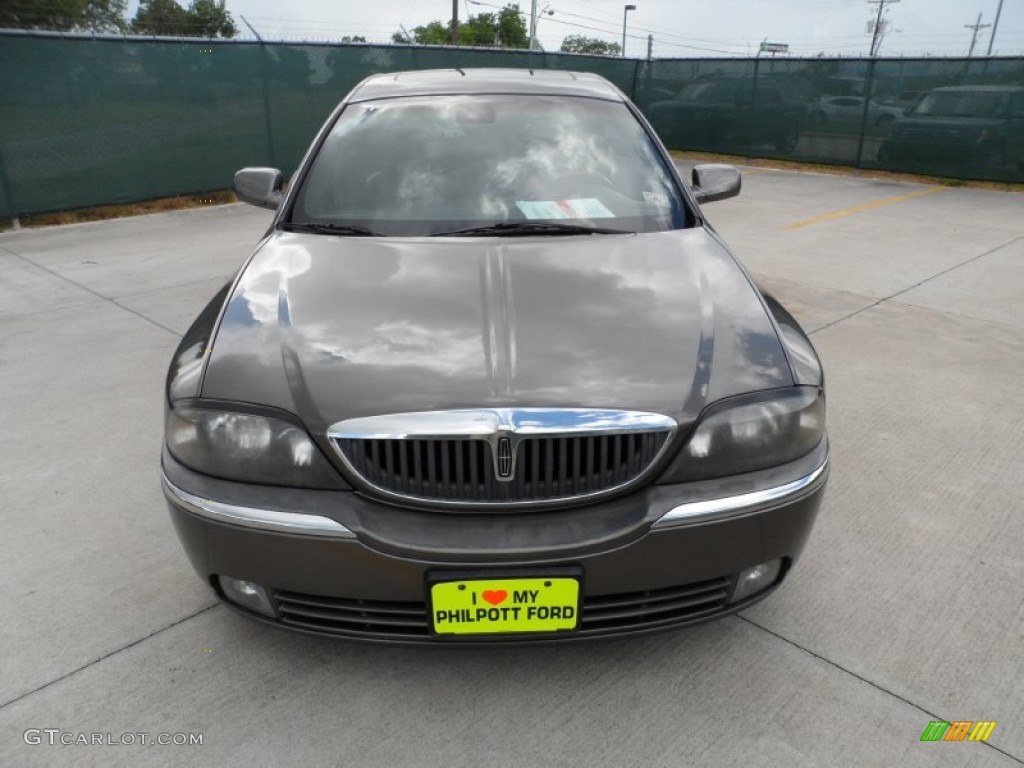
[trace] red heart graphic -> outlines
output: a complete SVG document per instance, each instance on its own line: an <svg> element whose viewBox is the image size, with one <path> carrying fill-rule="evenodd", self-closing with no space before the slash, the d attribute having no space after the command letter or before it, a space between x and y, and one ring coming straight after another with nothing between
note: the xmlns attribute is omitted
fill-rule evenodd
<svg viewBox="0 0 1024 768"><path fill-rule="evenodd" d="M508 598L508 592L505 590L484 590L481 595L483 599L492 605L497 606Z"/></svg>

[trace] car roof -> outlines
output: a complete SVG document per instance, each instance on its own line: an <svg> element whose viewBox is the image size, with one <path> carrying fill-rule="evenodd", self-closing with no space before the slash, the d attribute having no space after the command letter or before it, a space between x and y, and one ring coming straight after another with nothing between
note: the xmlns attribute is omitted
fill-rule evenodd
<svg viewBox="0 0 1024 768"><path fill-rule="evenodd" d="M383 98L440 94L515 94L577 96L623 101L622 93L605 79L592 73L557 70L484 68L470 69L453 68L440 70L426 70L379 74L368 77L350 93L349 101L355 102Z"/></svg>

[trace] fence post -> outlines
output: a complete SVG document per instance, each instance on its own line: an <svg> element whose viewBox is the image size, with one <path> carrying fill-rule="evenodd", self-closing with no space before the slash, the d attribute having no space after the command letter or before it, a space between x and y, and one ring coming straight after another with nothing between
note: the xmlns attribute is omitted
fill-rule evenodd
<svg viewBox="0 0 1024 768"><path fill-rule="evenodd" d="M261 39L259 43L261 52L262 72L261 83L265 122L265 128L267 141L269 165L272 167L277 167L275 163L272 120L270 105L268 77L269 73L268 53L265 44Z"/></svg>
<svg viewBox="0 0 1024 768"><path fill-rule="evenodd" d="M857 151L854 167L861 168L862 159L865 140L865 133L869 116L870 101L873 91L873 83L877 59L872 57L869 61L864 91L864 103L860 128Z"/></svg>
<svg viewBox="0 0 1024 768"><path fill-rule="evenodd" d="M18 213L19 213L14 194L5 166L2 147L0 147L0 184L7 202L7 211L3 212L11 218L15 229L19 229Z"/></svg>
<svg viewBox="0 0 1024 768"><path fill-rule="evenodd" d="M636 102L636 96L637 82L640 64L640 59L634 59L633 73L631 85L631 91L629 95L631 101Z"/></svg>

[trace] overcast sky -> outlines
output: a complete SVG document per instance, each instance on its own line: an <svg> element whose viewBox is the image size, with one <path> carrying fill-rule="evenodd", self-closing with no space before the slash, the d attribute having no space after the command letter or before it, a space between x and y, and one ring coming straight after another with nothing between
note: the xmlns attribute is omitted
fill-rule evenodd
<svg viewBox="0 0 1024 768"><path fill-rule="evenodd" d="M638 9L629 13L627 56L646 56L646 35L654 35L654 55L660 57L756 53L761 40L789 44L794 54L815 55L821 52L854 56L868 53L870 41L864 27L878 8L864 0L630 0ZM336 40L345 35L363 35L370 41L387 42L401 24L410 30L433 20L451 18L451 0L306 0L286 4L276 0L227 0L227 6L247 36L251 36L238 17L244 15L265 39L310 40ZM994 21L999 0L902 0L887 7L886 16L890 24L881 49L882 55L966 55L973 34L965 25L974 23L981 12L983 25ZM621 42L623 3L619 0L539 0L539 7L556 12L542 15L537 34L546 50L558 50L564 36L578 34ZM1020 55L1024 52L1024 0L1004 0L993 53ZM460 17L494 10L503 0L484 0L482 5L460 0ZM992 28L981 29L975 54L986 52ZM519 5L528 15L531 1L521 0ZM131 0L130 13L134 15L137 0Z"/></svg>

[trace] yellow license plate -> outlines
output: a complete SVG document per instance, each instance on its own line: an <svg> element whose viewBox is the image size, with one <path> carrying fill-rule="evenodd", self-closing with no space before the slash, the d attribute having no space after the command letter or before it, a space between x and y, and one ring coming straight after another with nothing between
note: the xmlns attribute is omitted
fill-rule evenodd
<svg viewBox="0 0 1024 768"><path fill-rule="evenodd" d="M430 589L433 630L440 635L496 634L571 631L577 627L579 614L579 580L575 578L509 578L458 580L435 583Z"/></svg>

